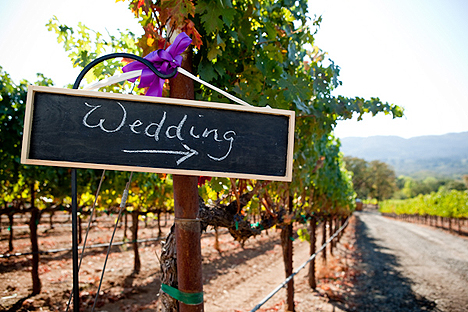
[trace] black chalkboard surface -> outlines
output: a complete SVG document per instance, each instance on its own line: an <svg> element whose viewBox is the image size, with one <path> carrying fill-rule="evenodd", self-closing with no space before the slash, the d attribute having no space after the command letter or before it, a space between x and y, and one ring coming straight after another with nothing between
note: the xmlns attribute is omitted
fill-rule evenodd
<svg viewBox="0 0 468 312"><path fill-rule="evenodd" d="M294 128L294 112L267 108L248 107L235 105L164 98L117 94L45 87L29 86L22 151L22 163L83 168L96 168L133 171L154 172L285 181L291 181Z"/></svg>

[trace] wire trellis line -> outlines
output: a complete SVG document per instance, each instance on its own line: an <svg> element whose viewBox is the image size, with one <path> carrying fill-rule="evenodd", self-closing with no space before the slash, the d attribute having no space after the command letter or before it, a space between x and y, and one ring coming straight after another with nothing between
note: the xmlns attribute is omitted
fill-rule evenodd
<svg viewBox="0 0 468 312"><path fill-rule="evenodd" d="M277 287L269 294L258 304L249 312L254 312L256 311L264 304L269 300L282 288L300 271L311 261L321 252L325 249L328 244L347 226L349 218L347 218L345 222L327 241L321 246L319 250L312 255L311 254L310 258L306 261L288 277L287 276L286 280Z"/></svg>
<svg viewBox="0 0 468 312"><path fill-rule="evenodd" d="M65 248L53 249L45 251L40 251L37 253L42 254L46 254L57 253L67 251L71 251L72 249L70 246L69 248ZM25 256L35 254L32 252L28 252L24 253L20 253L6 254L0 255L0 258L7 258L19 256ZM86 246L86 249L99 248L108 247L110 243L104 243L100 244L96 244L88 246ZM137 240L136 243L143 243L153 241L158 241L163 239L163 237L156 237L158 238L153 238ZM117 242L112 244L112 246L119 246L121 245L134 243L136 241L120 241L122 242ZM81 250L84 248L80 245L77 249Z"/></svg>

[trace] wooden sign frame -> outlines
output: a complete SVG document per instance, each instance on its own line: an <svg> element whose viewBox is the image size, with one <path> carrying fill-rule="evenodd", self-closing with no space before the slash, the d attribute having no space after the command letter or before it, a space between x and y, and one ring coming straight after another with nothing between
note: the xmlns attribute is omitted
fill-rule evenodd
<svg viewBox="0 0 468 312"><path fill-rule="evenodd" d="M251 107L220 103L186 100L162 97L139 96L70 89L36 86L29 86L28 90L24 126L21 159L22 164L81 168L191 175L281 181L291 182L292 177L295 119L294 111L267 108ZM64 118L80 119L82 129L74 132L95 131L92 133L111 132L106 130L103 119L90 120L102 106L86 103L91 101L101 102L109 101L120 105L120 112L126 116L128 107L137 107L142 112L148 112L149 104L162 107L160 111L164 110L162 118L146 128L145 133L148 137L150 126L155 140L159 139L160 129L165 135L164 139L175 139L183 148L179 151L159 150L143 151L147 154L151 152L177 154L176 165L169 167L154 165L137 165L106 163L106 161L91 162L71 159L62 160L47 156L38 156L42 151L42 147L55 143L60 136L57 132L67 128L70 123L59 118L51 120L49 114L57 114L57 109ZM261 173L242 172L242 168L231 170L191 168L186 164L201 158L201 152L192 149L183 140L187 138L192 139L201 137L213 140L201 143L208 145L212 142L223 144L228 151L224 158L220 156L213 157L208 153L203 154L207 161L217 160L220 164L236 152L235 148L243 144L242 149L266 141L265 146L259 148L259 153L273 144L280 144L279 150L284 151L284 168L274 173ZM196 131L194 125L190 130L191 137L187 134L184 138L181 132L182 126L187 133L190 126L183 123L193 116L194 108L201 120L204 115L217 114L210 119L221 125L225 124L236 125L232 117L238 117L241 122L251 119L258 123L265 119L265 126L253 125L259 129L272 132L249 141L247 135L243 136L241 132L249 126L243 125L238 129L224 131L224 138L221 130L217 134L213 129L205 128L205 132ZM125 123L126 132L141 133L145 127L140 120L134 118ZM68 108L60 104L48 105L49 97L54 102L66 103L81 100L80 110L81 115L76 118L71 110L78 105ZM172 122L171 127L166 123L166 133L161 127L167 116L167 121L171 111L184 116ZM64 123L61 128L58 126L49 131L50 120ZM259 166L268 161L269 152L259 160ZM140 153L141 150L121 150L128 154ZM281 137L280 143L267 143L277 140L276 136ZM49 134L57 136L47 142ZM122 119L121 125L113 130L123 126L126 120ZM281 125L277 126L273 124L277 119ZM225 121L219 119L229 115ZM83 109L88 111L83 116ZM48 147L43 147L46 153ZM278 136L274 133L278 129ZM251 151L248 155L256 153ZM202 165L202 160L197 160ZM110 135L106 133L98 135ZM138 137L134 135L132 140ZM191 161L185 161L192 157Z"/></svg>

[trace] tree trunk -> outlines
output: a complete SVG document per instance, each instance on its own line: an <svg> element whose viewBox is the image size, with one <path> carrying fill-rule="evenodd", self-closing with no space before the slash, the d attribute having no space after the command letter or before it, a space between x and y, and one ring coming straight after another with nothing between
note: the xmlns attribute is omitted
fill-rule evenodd
<svg viewBox="0 0 468 312"><path fill-rule="evenodd" d="M136 209L132 211L132 245L134 252L134 268L133 272L137 275L140 271L141 265L139 254L138 245L137 241L138 239L138 209L137 211Z"/></svg>
<svg viewBox="0 0 468 312"><path fill-rule="evenodd" d="M12 252L14 248L13 243L13 231L14 233L13 227L14 219L14 215L15 214L12 213L8 214L9 224L9 247L8 251Z"/></svg>
<svg viewBox="0 0 468 312"><path fill-rule="evenodd" d="M285 274L286 278L290 276L293 272L293 261L292 256L293 250L290 230L292 226L291 225L287 225L282 228L281 234L281 241L283 253L283 258L285 270ZM285 311L294 311L294 282L292 278L287 285L287 297Z"/></svg>
<svg viewBox="0 0 468 312"><path fill-rule="evenodd" d="M50 229L54 229L54 224L53 220L54 212L50 212L49 217L49 221Z"/></svg>
<svg viewBox="0 0 468 312"><path fill-rule="evenodd" d="M290 276L293 272L293 243L292 239L293 233L293 227L292 223L283 227L281 233L281 239L283 254L283 258L286 278ZM291 312L295 312L294 301L294 279L291 279L287 285L287 298L286 302L285 311ZM292 212L292 196L289 199L289 212Z"/></svg>
<svg viewBox="0 0 468 312"><path fill-rule="evenodd" d="M222 255L221 250L219 244L219 238L218 227L216 227L214 228L215 234L215 240L214 247L217 251L220 254L218 255Z"/></svg>
<svg viewBox="0 0 468 312"><path fill-rule="evenodd" d="M327 237L333 237L331 236L335 233L333 233L333 216L330 216L328 222L329 220L329 236ZM330 255L333 256L334 241L333 240L330 244Z"/></svg>
<svg viewBox="0 0 468 312"><path fill-rule="evenodd" d="M338 219L338 226L337 230L342 227L345 222L345 218L341 216ZM342 235L343 237L344 229L338 234L337 243L341 240Z"/></svg>
<svg viewBox="0 0 468 312"><path fill-rule="evenodd" d="M322 238L321 245L324 245L326 241L327 223L327 217L325 217L323 218L322 227ZM326 246L322 253L322 260L325 265L327 262L327 249Z"/></svg>
<svg viewBox="0 0 468 312"><path fill-rule="evenodd" d="M162 235L161 220L161 210L158 210L157 217L158 233L158 237L161 237Z"/></svg>
<svg viewBox="0 0 468 312"><path fill-rule="evenodd" d="M32 295L38 295L41 291L41 283L38 270L39 268L39 255L38 240L37 229L40 217L40 212L38 208L34 204L35 200L35 196L34 183L31 183L31 215L29 224L32 256Z"/></svg>
<svg viewBox="0 0 468 312"><path fill-rule="evenodd" d="M315 217L312 217L309 222L310 228L310 255L312 256L316 251L316 229L317 225L316 222L317 222ZM311 260L309 268L309 276L308 274L309 286L314 290L317 286L316 282L315 269L315 258Z"/></svg>
<svg viewBox="0 0 468 312"><path fill-rule="evenodd" d="M338 217L335 216L333 219L334 222L332 223L334 224L333 233L334 234L338 231L339 227L339 221ZM338 240L338 234L337 237L332 241L333 247L334 248L336 248Z"/></svg>
<svg viewBox="0 0 468 312"><path fill-rule="evenodd" d="M161 242L161 256L160 260L161 276L161 283L178 289L177 272L176 249L175 235L174 232L175 226L173 225L170 230L170 231L165 240ZM164 292L160 288L159 292L159 296L161 303L161 312L178 312L178 301Z"/></svg>

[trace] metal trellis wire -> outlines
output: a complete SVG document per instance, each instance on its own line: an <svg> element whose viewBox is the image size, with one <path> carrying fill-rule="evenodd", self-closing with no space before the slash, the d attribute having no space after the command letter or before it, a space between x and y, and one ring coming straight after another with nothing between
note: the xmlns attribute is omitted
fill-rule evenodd
<svg viewBox="0 0 468 312"><path fill-rule="evenodd" d="M310 256L310 258L305 262L288 277L287 276L286 280L277 287L269 294L258 304L249 312L252 312L256 311L277 293L281 288L285 287L288 282L300 271L311 261L321 252L325 249L328 244L347 226L349 218L347 218L344 224L325 242L320 248L317 252Z"/></svg>

